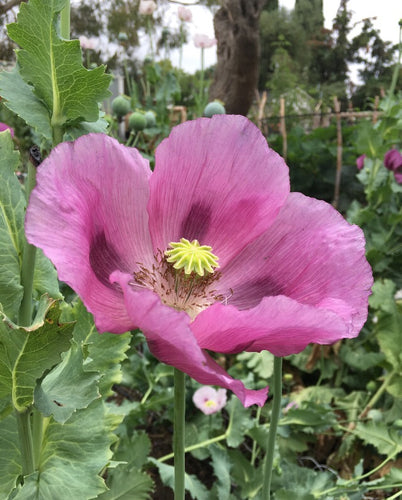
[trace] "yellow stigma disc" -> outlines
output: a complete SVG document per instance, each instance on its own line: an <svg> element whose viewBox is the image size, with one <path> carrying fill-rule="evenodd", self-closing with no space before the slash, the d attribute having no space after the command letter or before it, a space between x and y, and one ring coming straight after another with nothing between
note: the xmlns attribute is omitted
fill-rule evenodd
<svg viewBox="0 0 402 500"><path fill-rule="evenodd" d="M175 242L169 243L170 250L164 251L168 262L173 263L173 267L176 269L184 269L185 274L189 275L193 272L203 277L205 272L210 273L214 273L214 268L219 267L217 261L219 258L212 253L212 247L205 245L201 246L197 240L190 241L182 237L179 242Z"/></svg>

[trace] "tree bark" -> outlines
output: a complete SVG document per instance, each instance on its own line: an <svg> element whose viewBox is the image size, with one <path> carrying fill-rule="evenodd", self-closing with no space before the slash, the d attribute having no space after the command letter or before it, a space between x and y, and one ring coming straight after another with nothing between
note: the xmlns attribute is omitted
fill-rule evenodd
<svg viewBox="0 0 402 500"><path fill-rule="evenodd" d="M6 12L10 10L14 7L18 5L24 1L26 2L28 0L9 0L8 2L4 4L0 4L0 15L2 15L6 13Z"/></svg>
<svg viewBox="0 0 402 500"><path fill-rule="evenodd" d="M259 40L259 18L266 0L223 0L222 6L215 15L214 20L215 35L218 43L217 51L218 59L213 82L210 88L210 99L219 99L224 103L227 113L246 115L252 103L258 81L260 47Z"/></svg>

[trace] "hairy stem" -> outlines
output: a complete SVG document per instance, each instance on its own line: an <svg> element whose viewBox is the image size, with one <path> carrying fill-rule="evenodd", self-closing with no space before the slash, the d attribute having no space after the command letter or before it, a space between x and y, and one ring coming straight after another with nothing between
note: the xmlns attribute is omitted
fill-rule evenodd
<svg viewBox="0 0 402 500"><path fill-rule="evenodd" d="M174 500L184 500L185 496L185 374L176 368L174 371L174 467L175 471L174 486Z"/></svg>
<svg viewBox="0 0 402 500"><path fill-rule="evenodd" d="M274 393L273 404L270 423L267 447L267 451L265 459L263 485L261 498L265 500L270 500L270 490L271 486L273 462L276 436L278 423L280 414L282 387L282 357L274 357L274 380L273 385Z"/></svg>
<svg viewBox="0 0 402 500"><path fill-rule="evenodd" d="M29 408L22 412L15 411L17 423L18 433L20 444L21 459L22 471L22 475L25 476L31 474L34 470L34 454L32 437L30 416L31 410Z"/></svg>

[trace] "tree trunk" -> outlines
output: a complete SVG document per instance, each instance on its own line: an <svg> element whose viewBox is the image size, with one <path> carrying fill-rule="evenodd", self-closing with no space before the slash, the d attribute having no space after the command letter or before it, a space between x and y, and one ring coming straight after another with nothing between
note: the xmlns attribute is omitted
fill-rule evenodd
<svg viewBox="0 0 402 500"><path fill-rule="evenodd" d="M266 0L223 0L222 6L217 12L214 18L214 28L218 44L217 53L218 57L214 80L210 88L210 98L220 100L224 103L227 113L246 115L253 101L258 80L260 47L259 42L259 18Z"/></svg>

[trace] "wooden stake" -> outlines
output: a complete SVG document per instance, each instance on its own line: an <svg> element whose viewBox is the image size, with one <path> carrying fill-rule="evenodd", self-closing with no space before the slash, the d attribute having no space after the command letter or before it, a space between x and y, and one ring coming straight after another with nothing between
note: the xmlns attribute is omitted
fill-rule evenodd
<svg viewBox="0 0 402 500"><path fill-rule="evenodd" d="M280 129L283 141L283 144L282 155L286 162L287 154L287 135L286 131L285 114L285 100L282 96L280 99Z"/></svg>
<svg viewBox="0 0 402 500"><path fill-rule="evenodd" d="M340 187L342 166L342 138L341 119L340 104L337 98L338 97L334 97L334 110L336 115L337 135L337 157L336 170L335 183L333 204L334 208L338 207L340 191Z"/></svg>

